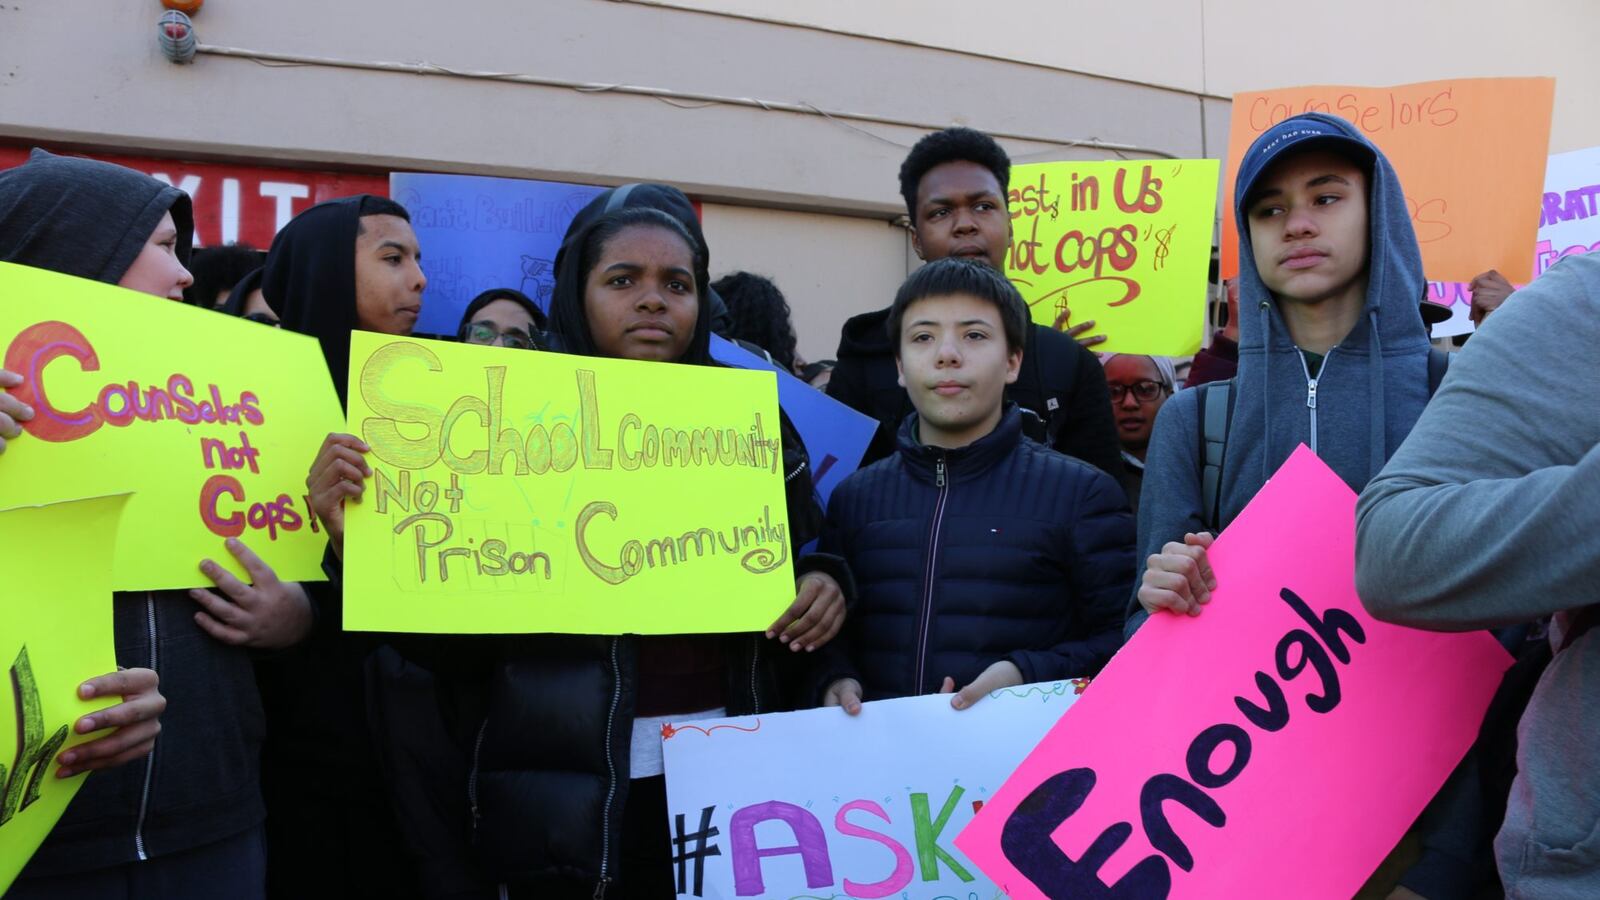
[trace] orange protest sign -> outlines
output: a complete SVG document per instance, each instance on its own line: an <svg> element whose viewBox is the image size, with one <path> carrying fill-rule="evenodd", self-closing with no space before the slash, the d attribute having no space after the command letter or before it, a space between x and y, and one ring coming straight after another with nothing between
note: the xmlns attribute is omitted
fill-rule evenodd
<svg viewBox="0 0 1600 900"><path fill-rule="evenodd" d="M1224 277L1238 275L1239 243L1233 212L1234 187L1240 159L1255 137L1284 119L1305 112L1322 112L1346 118L1382 149L1400 177L1428 276L1432 280L1467 281L1492 267L1519 284L1532 278L1533 258L1527 248L1536 240L1554 96L1553 78L1483 78L1419 83L1389 87L1309 86L1241 93L1234 95L1222 204L1221 266Z"/></svg>

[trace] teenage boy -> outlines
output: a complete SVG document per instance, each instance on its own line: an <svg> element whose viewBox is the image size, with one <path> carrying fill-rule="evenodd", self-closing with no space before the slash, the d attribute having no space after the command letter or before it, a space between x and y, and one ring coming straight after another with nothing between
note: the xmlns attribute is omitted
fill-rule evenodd
<svg viewBox="0 0 1600 900"><path fill-rule="evenodd" d="M903 283L886 317L900 378L915 410L900 424L896 453L851 475L833 492L819 549L844 556L858 584L858 598L842 633L814 669L822 702L858 713L861 700L956 691L952 704L960 710L1002 686L1096 674L1120 643L1119 627L1133 569L1133 524L1122 492L1108 474L1023 437L1022 410L1003 396L1023 365L1027 312L1017 289L987 261L953 258L928 264Z"/></svg>
<svg viewBox="0 0 1600 900"><path fill-rule="evenodd" d="M927 263L954 256L984 262L1002 273L1013 238L1007 199L1011 160L989 135L959 126L930 134L918 141L903 162L898 179L911 224L913 250ZM1025 434L1117 477L1123 469L1104 376L1094 354L1063 333L1042 325L1024 324L1020 372L1005 390L1006 399L1021 406ZM897 337L884 329L891 311L884 309L852 317L844 326L828 394L881 423L862 464L893 454L897 429L912 409L911 400L896 381Z"/></svg>
<svg viewBox="0 0 1600 900"><path fill-rule="evenodd" d="M1127 631L1130 635L1151 613L1198 615L1217 585L1205 554L1217 531L1226 527L1298 445L1305 443L1356 491L1381 470L1425 407L1442 367L1433 361L1418 302L1425 285L1421 257L1398 178L1384 155L1351 124L1335 116L1310 113L1285 120L1259 136L1241 159L1234 200L1241 243L1239 368L1224 401L1213 384L1175 394L1161 408L1149 446L1138 523L1141 570ZM1487 830L1473 815L1431 815L1425 821L1423 858L1400 879L1403 886L1428 898L1469 896L1482 872L1479 848ZM1471 766L1464 763L1434 808L1475 807ZM1223 421L1221 470L1207 468L1200 449L1219 432L1202 427L1208 416Z"/></svg>
<svg viewBox="0 0 1600 900"><path fill-rule="evenodd" d="M1291 118L1262 134L1243 156L1236 185L1235 210L1241 239L1239 371L1231 386L1231 411L1215 512L1203 508L1200 404L1206 389L1177 393L1162 407L1147 454L1138 543L1147 558L1136 597L1143 610L1197 614L1215 583L1204 555L1214 532L1230 522L1299 443L1305 443L1357 491L1378 471L1415 422L1429 396L1429 340L1416 304L1424 286L1420 253L1398 180L1384 155L1350 124L1334 116L1312 113Z"/></svg>

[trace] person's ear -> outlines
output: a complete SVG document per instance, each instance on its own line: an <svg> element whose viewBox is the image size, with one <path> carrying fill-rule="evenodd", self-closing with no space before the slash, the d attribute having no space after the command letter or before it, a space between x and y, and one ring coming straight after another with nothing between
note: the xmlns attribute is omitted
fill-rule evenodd
<svg viewBox="0 0 1600 900"><path fill-rule="evenodd" d="M920 260L927 261L922 247L919 234L914 224L910 228L911 242L912 248L916 255Z"/></svg>
<svg viewBox="0 0 1600 900"><path fill-rule="evenodd" d="M1007 364L1007 369L1005 383L1010 384L1015 383L1019 376L1023 353L1022 349L1008 351Z"/></svg>
<svg viewBox="0 0 1600 900"><path fill-rule="evenodd" d="M897 348L895 356L895 362L897 373L897 384L902 388L906 387L903 365Z"/></svg>

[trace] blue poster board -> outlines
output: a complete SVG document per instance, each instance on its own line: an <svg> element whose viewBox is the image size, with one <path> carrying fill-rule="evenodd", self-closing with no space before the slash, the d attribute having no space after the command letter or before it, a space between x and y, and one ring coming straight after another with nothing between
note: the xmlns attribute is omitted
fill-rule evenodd
<svg viewBox="0 0 1600 900"><path fill-rule="evenodd" d="M422 251L422 268L428 279L416 333L454 337L465 307L478 293L491 288L517 288L547 310L554 281L554 259L568 225L579 210L607 188L564 183L461 175L395 173L390 176L390 196L408 210Z"/></svg>
<svg viewBox="0 0 1600 900"><path fill-rule="evenodd" d="M857 469L878 426L875 420L858 412L758 356L714 334L711 339L711 356L724 364L747 369L763 369L777 372L780 406L799 432L807 450L813 472L813 480L824 507L833 490L844 478Z"/></svg>

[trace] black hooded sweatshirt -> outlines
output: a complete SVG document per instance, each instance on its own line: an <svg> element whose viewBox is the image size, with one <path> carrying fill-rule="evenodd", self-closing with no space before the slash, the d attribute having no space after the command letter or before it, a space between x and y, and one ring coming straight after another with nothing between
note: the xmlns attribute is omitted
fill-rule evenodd
<svg viewBox="0 0 1600 900"><path fill-rule="evenodd" d="M21 879L81 872L184 851L237 835L261 823L264 815L257 768L264 727L248 651L216 641L194 624L195 603L183 591L117 592L111 601L118 666L155 668L168 703L154 752L146 759L91 774L22 874ZM118 283L141 251L164 214L170 212L177 227L177 256L187 262L193 229L191 202L186 194L142 173L100 161L52 155L36 149L26 164L0 174L0 259L112 284ZM163 299L129 297L129 302L171 302Z"/></svg>
<svg viewBox="0 0 1600 900"><path fill-rule="evenodd" d="M373 635L342 632L342 568L330 551L323 562L330 582L305 585L312 601L316 624L306 642L259 664L258 672L269 728L263 763L263 780L268 798L268 887L270 896L414 896L417 887L397 850L398 833L377 766L367 722L364 671L380 640ZM357 327L355 246L364 194L320 203L295 216L275 237L260 277L264 296L284 328L318 338L342 407L345 403L350 334Z"/></svg>
<svg viewBox="0 0 1600 900"><path fill-rule="evenodd" d="M620 883L623 814L629 800L631 728L640 705L647 658L661 659L645 643L670 644L676 638L594 635L532 635L511 637L453 636L443 641L406 640L401 650L408 656L391 674L390 688L421 697L418 665L439 676L433 716L443 714L445 741L397 704L391 704L381 743L403 767L394 783L408 844L419 858L430 895L502 885L508 897L629 896L630 885ZM558 257L550 325L566 352L599 355L587 326L579 247L604 214L623 206L652 206L682 221L694 213L681 193L665 185L641 185L603 193L575 216ZM709 636L708 642L720 658L723 704L730 716L787 709L800 676L792 652L758 633ZM782 435L792 553L819 534L821 521L803 445L785 420ZM709 365L710 301L703 293L695 333L681 362ZM854 587L839 558L812 554L796 560L796 575L815 570L828 571L850 598ZM697 226L687 228L700 241Z"/></svg>
<svg viewBox="0 0 1600 900"><path fill-rule="evenodd" d="M1066 335L1036 323L1027 328L1023 359L1018 379L1005 388L1005 398L1023 409L1024 434L1057 450L1080 459L1122 481L1125 473L1103 370L1094 354ZM887 331L888 308L855 316L844 324L835 367L826 393L880 423L860 468L895 453L898 428L915 410L905 389L898 384L894 343Z"/></svg>

